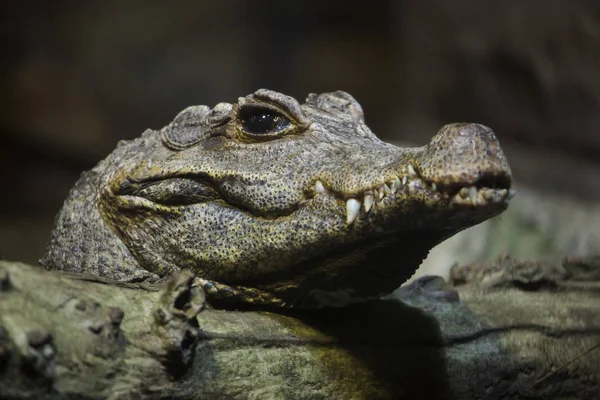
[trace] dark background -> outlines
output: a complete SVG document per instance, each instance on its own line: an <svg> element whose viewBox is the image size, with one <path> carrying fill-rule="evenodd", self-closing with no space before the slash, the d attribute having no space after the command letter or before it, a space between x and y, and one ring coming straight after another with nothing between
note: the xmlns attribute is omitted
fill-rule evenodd
<svg viewBox="0 0 600 400"><path fill-rule="evenodd" d="M161 129L186 105L231 102L262 87L281 91L303 100L308 93L342 89L354 95L363 105L370 128L383 139L425 144L443 123L457 121L476 121L493 127L506 151L518 181L543 191L558 192L587 203L600 203L600 0L582 0L348 1L115 1L3 2L0 7L1 87L0 122L0 252L9 258L35 262L42 254L56 212L82 170L89 169L113 149L118 140L137 137L147 128Z"/></svg>

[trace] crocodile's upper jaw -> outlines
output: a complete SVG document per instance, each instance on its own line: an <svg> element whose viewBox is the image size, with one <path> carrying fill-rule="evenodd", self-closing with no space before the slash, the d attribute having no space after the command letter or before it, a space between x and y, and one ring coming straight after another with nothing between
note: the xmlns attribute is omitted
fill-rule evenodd
<svg viewBox="0 0 600 400"><path fill-rule="evenodd" d="M194 269L209 295L239 301L310 307L326 305L338 306L384 294L396 288L414 272L431 247L455 233L503 211L512 197L510 168L491 129L478 124L455 124L444 126L428 145L418 149L404 149L379 141L364 124L361 106L346 92L311 95L305 105L276 92L260 90L233 105L222 103L211 109L197 106L184 110L168 127L121 146L94 170L102 177L93 206L142 268L160 276L178 268Z"/></svg>

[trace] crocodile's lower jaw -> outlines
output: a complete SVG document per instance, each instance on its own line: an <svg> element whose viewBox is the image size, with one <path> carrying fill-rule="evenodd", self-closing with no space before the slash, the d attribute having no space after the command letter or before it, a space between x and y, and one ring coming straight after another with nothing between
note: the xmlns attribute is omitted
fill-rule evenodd
<svg viewBox="0 0 600 400"><path fill-rule="evenodd" d="M456 232L437 230L418 231L401 232L381 232L377 237L361 242L350 243L339 247L329 252L309 258L290 268L288 274L261 277L261 282L244 282L244 285L229 285L214 281L197 279L207 294L207 299L220 307L251 308L266 306L293 308L308 308L341 307L354 303L373 299L390 293L411 277L427 254L429 249Z"/></svg>

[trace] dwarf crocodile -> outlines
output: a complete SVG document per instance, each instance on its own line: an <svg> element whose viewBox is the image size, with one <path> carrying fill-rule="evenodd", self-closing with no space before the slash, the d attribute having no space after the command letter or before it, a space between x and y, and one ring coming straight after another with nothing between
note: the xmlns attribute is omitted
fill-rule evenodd
<svg viewBox="0 0 600 400"><path fill-rule="evenodd" d="M148 130L138 139L120 142L114 152L78 180L61 209L42 264L48 269L90 273L128 282L158 281L181 269L192 270L210 300L306 308L344 305L389 293L410 277L433 246L460 231L504 211L513 194L511 169L491 128L475 123L456 123L443 126L427 146L403 149L378 139L365 124L361 105L345 91L309 95L304 104L278 92L261 89L234 104L220 103L213 108L202 106L188 107L160 131Z"/></svg>

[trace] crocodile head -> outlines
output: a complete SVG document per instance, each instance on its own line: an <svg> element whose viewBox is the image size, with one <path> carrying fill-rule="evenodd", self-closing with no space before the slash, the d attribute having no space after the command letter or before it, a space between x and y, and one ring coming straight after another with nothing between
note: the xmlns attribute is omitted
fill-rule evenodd
<svg viewBox="0 0 600 400"><path fill-rule="evenodd" d="M339 92L311 95L302 106L293 98L268 90L259 90L234 104L220 103L212 109L205 106L190 107L179 114L171 124L159 131L148 131L137 140L121 143L115 151L76 184L57 219L57 224L43 264L50 268L85 271L124 280L157 280L179 269L193 270L210 299L301 307L340 306L391 292L412 275L430 249L443 240L506 209L512 195L510 167L492 130L480 124L465 123L445 125L426 147L402 148L380 141L365 124L361 106L347 93Z"/></svg>

